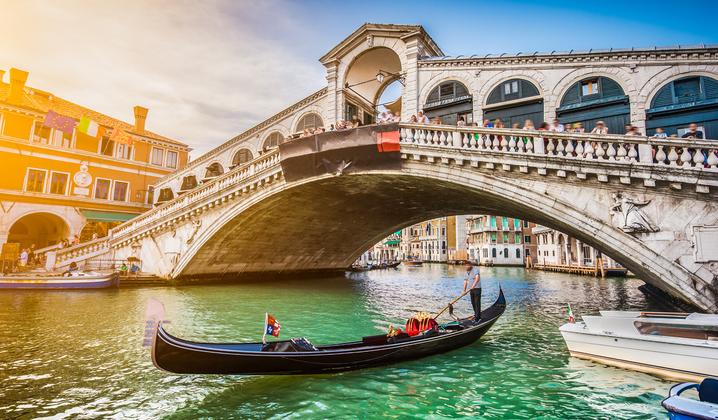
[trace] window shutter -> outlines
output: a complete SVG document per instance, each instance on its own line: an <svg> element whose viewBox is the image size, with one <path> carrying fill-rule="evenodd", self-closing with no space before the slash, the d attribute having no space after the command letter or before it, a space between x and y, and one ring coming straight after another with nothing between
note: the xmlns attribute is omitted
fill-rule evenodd
<svg viewBox="0 0 718 420"><path fill-rule="evenodd" d="M607 98L617 96L623 96L624 92L619 84L613 80L606 77L601 77L599 82L602 93L602 98Z"/></svg>
<svg viewBox="0 0 718 420"><path fill-rule="evenodd" d="M580 100L580 82L573 85L564 95L561 101L561 106L564 106L578 103Z"/></svg>
<svg viewBox="0 0 718 420"><path fill-rule="evenodd" d="M705 99L713 99L718 98L718 80L711 78L707 77L703 77L704 86L705 92Z"/></svg>
<svg viewBox="0 0 718 420"><path fill-rule="evenodd" d="M651 104L651 108L653 108L671 105L673 102L672 83L669 83L660 89L653 99Z"/></svg>

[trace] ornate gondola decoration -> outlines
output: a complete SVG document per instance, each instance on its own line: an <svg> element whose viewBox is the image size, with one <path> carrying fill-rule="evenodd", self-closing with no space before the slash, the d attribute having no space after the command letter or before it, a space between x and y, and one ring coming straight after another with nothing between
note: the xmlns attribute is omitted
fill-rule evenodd
<svg viewBox="0 0 718 420"><path fill-rule="evenodd" d="M482 312L478 320L473 316L422 331L413 337L404 332L397 333L392 336L386 334L364 337L358 341L336 344L315 346L303 338L264 343L203 343L184 340L173 336L163 329L162 322L157 322L151 351L153 363L159 368L172 373L189 374L227 374L250 375L307 374L336 372L390 364L420 358L453 350L473 343L486 333L505 311L506 301L500 288L498 298L492 306Z"/></svg>

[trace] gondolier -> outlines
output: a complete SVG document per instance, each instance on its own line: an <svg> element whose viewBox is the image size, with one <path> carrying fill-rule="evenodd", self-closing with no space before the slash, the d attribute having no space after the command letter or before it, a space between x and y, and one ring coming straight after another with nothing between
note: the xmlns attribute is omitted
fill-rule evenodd
<svg viewBox="0 0 718 420"><path fill-rule="evenodd" d="M481 309L481 282L479 268L470 264L468 264L466 268L466 272L464 280L464 292L470 289L471 301L477 321L480 319ZM471 287L467 289L470 281L472 280Z"/></svg>

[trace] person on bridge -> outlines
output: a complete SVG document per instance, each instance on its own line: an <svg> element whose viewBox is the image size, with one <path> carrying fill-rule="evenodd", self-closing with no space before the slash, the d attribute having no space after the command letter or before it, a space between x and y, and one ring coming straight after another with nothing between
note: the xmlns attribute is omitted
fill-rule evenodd
<svg viewBox="0 0 718 420"><path fill-rule="evenodd" d="M464 279L464 292L470 289L471 301L474 311L476 320L480 320L481 316L481 282L479 268L470 264L468 264L466 268L466 273ZM467 289L470 280L473 280L471 287Z"/></svg>

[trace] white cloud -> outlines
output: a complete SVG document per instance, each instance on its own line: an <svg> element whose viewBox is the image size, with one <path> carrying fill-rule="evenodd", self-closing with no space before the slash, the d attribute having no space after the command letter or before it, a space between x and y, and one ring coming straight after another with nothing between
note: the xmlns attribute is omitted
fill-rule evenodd
<svg viewBox="0 0 718 420"><path fill-rule="evenodd" d="M64 98L118 118L131 122L133 105L142 105L150 108L147 125L150 130L189 143L196 157L322 86L324 71L315 56L306 56L306 46L299 45L303 29L295 28L290 6L276 1L211 3L180 1L145 2L137 1L114 1L92 2L77 0L52 2L0 0L0 69L18 67L30 72L29 85L52 92ZM297 39L285 39L295 32Z"/></svg>

